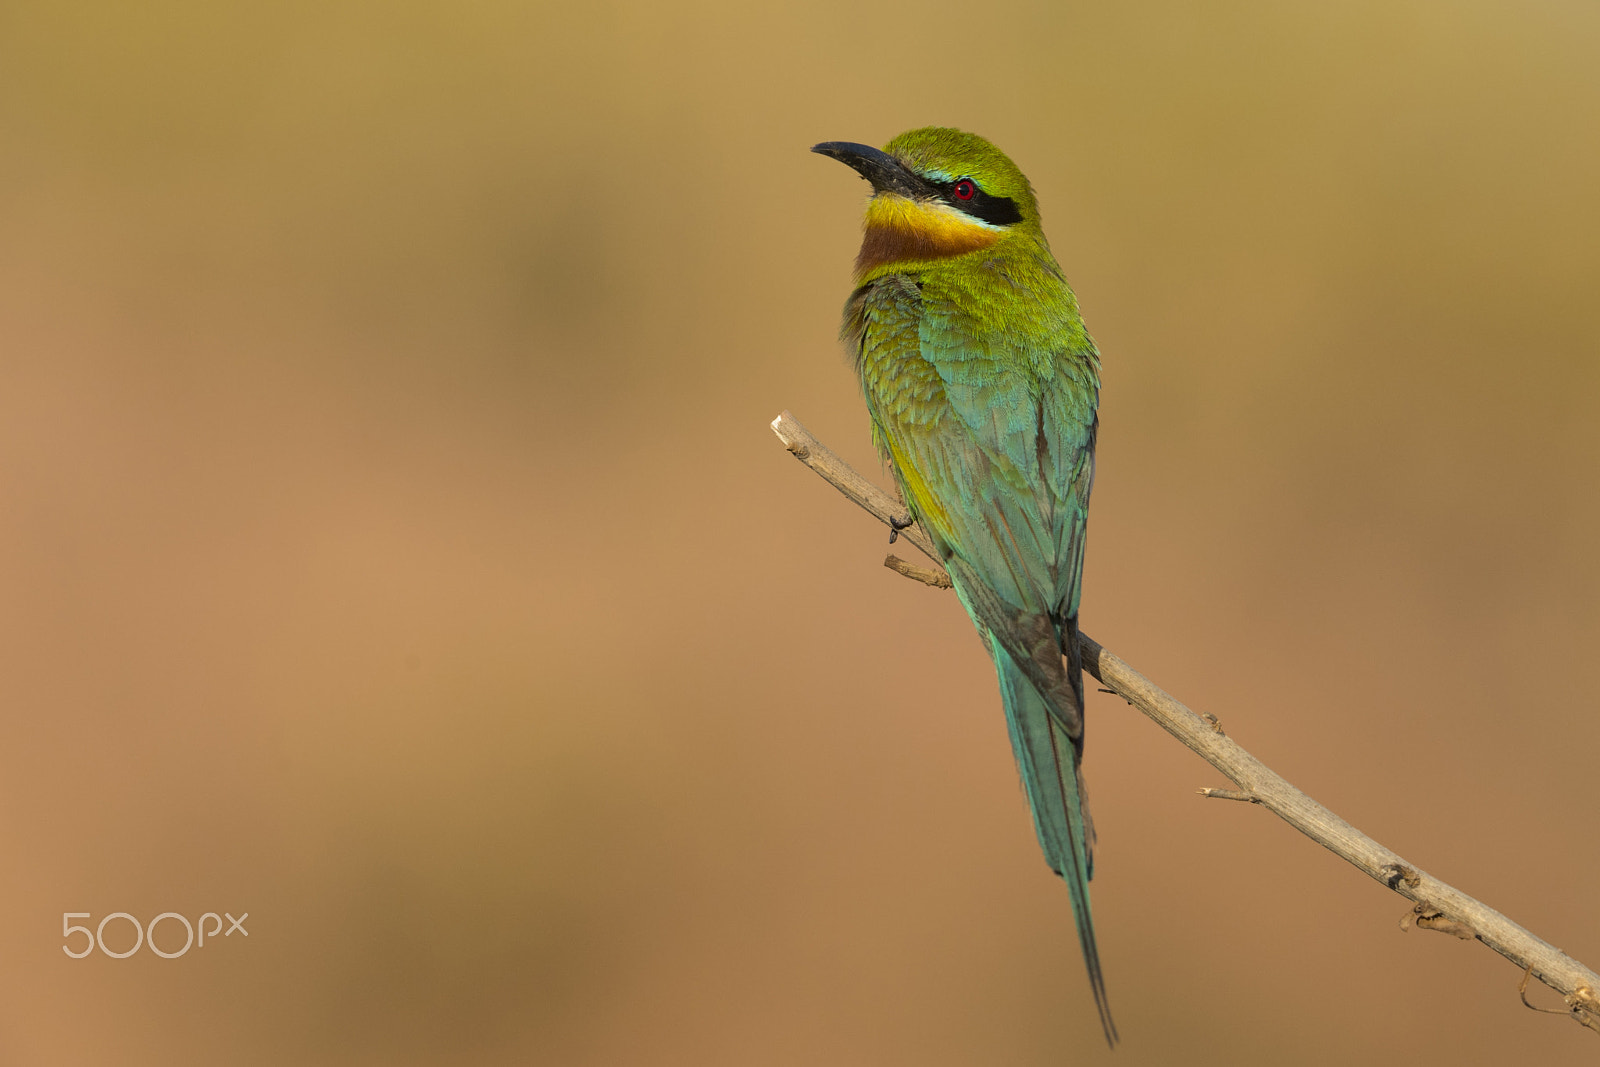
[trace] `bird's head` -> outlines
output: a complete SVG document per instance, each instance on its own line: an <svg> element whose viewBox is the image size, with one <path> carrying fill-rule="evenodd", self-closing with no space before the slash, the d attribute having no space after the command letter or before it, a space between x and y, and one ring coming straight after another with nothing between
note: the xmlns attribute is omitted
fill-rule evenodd
<svg viewBox="0 0 1600 1067"><path fill-rule="evenodd" d="M848 164L873 185L864 223L865 237L855 268L859 280L914 264L922 265L991 248L1014 237L1041 238L1037 203L1027 179L1007 156L981 136L950 128L924 127L900 134L881 150L853 142L823 142L811 150Z"/></svg>

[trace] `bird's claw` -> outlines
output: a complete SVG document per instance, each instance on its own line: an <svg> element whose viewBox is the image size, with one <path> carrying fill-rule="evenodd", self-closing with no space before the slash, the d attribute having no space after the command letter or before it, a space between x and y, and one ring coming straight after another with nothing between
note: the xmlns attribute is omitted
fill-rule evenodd
<svg viewBox="0 0 1600 1067"><path fill-rule="evenodd" d="M914 517L909 514L902 518L890 516L889 523L891 530L889 541L890 545L896 543L901 532L914 524Z"/></svg>

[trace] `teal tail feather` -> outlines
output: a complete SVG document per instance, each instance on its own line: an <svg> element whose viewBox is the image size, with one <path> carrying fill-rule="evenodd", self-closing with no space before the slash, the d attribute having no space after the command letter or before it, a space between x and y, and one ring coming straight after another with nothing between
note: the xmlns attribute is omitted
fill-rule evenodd
<svg viewBox="0 0 1600 1067"><path fill-rule="evenodd" d="M1081 946L1100 1020L1109 1043L1114 1046L1119 1037L1110 1012L1095 936L1087 884L1093 873L1093 832L1079 769L1079 749L1048 711L1046 703L999 642L991 637L990 643L995 662L1013 748L1031 808L1039 843L1051 868L1067 882ZM1081 712L1081 674L1072 679L1078 691Z"/></svg>

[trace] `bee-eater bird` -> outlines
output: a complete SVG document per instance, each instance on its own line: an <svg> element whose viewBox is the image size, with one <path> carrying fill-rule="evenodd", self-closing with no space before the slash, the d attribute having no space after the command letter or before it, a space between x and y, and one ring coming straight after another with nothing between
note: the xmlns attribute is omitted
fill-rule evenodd
<svg viewBox="0 0 1600 1067"><path fill-rule="evenodd" d="M1088 892L1094 836L1080 771L1084 738L1082 664L1076 638L1085 537L1098 420L1099 356L1080 315L1078 304L1046 242L1032 186L1012 161L982 136L930 126L900 134L881 150L852 142L824 142L811 149L850 165L873 186L842 333L863 387L875 443L892 470L911 515L932 536L960 599L992 654L1015 755L1044 857L1067 884L1094 998L1108 1041L1116 1040L1095 939Z"/></svg>

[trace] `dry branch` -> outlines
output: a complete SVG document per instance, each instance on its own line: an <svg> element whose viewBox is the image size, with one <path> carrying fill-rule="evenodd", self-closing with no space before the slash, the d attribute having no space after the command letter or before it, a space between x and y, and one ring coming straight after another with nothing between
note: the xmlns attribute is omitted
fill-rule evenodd
<svg viewBox="0 0 1600 1067"><path fill-rule="evenodd" d="M1600 975L1479 901L1427 874L1347 823L1286 781L1224 734L1214 717L1196 714L1083 633L1078 634L1085 669L1112 692L1125 699L1234 782L1241 790L1201 790L1207 796L1257 803L1415 905L1402 921L1402 928L1416 926L1482 942L1563 996L1571 1019L1600 1033ZM848 466L785 411L770 426L791 453L878 520L896 526L903 520L903 505ZM938 564L940 558L928 534L915 524L899 533ZM890 568L933 585L941 574L891 557Z"/></svg>

